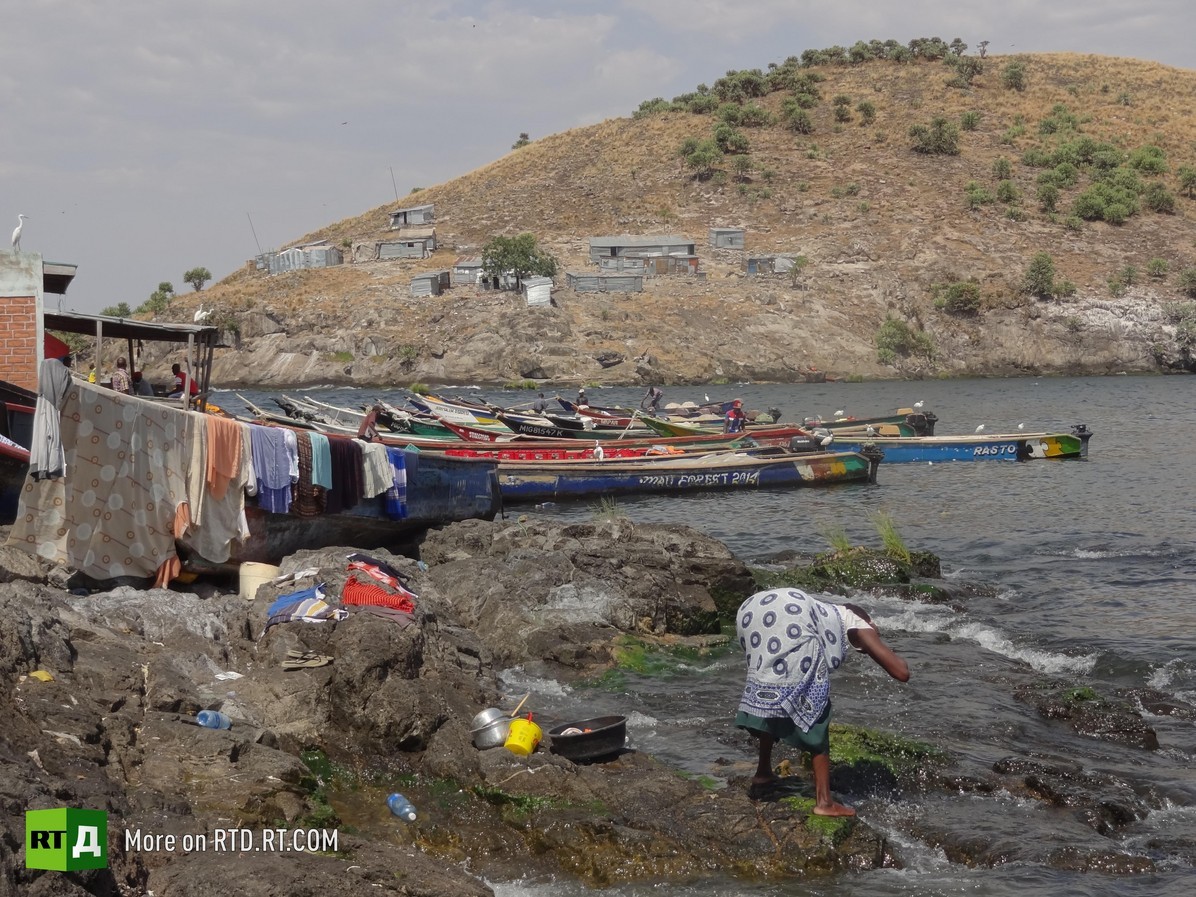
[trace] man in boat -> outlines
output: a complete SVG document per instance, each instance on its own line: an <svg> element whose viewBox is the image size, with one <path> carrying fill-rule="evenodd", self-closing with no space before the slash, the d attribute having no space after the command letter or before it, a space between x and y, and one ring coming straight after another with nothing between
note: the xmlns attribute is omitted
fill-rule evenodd
<svg viewBox="0 0 1196 897"><path fill-rule="evenodd" d="M194 396L198 394L198 387L194 380L181 367L180 363L173 363L171 369L174 381L169 398L180 398L183 394L185 384L189 384L189 392L190 396Z"/></svg>
<svg viewBox="0 0 1196 897"><path fill-rule="evenodd" d="M654 416L658 415L660 402L663 397L663 390L659 387L654 385L650 387L641 401L641 409Z"/></svg>
<svg viewBox="0 0 1196 897"><path fill-rule="evenodd" d="M111 388L115 391L126 394L132 394L132 382L131 377L127 369L128 366L126 358L122 356L116 360L116 366L111 379Z"/></svg>
<svg viewBox="0 0 1196 897"><path fill-rule="evenodd" d="M835 801L830 792L829 727L831 712L829 675L844 662L849 645L872 658L893 678L905 683L909 678L908 663L884 643L870 617L860 606L819 601L797 589L776 589L756 593L745 600L737 612L737 633L746 657L747 680L734 723L758 739L758 765L749 788L749 798L762 799L782 783L771 768L772 746L778 741L811 754L815 789L815 814L826 816L855 816L855 809Z"/></svg>
<svg viewBox="0 0 1196 897"><path fill-rule="evenodd" d="M548 407L548 403L543 392L539 392L537 400L533 403L533 411L538 414L544 414Z"/></svg>
<svg viewBox="0 0 1196 897"><path fill-rule="evenodd" d="M588 406L588 401L584 387L579 387L576 404L580 406Z"/></svg>
<svg viewBox="0 0 1196 897"><path fill-rule="evenodd" d="M726 413L724 423L724 433L739 433L743 431L745 424L745 414L742 407L742 400L736 398Z"/></svg>
<svg viewBox="0 0 1196 897"><path fill-rule="evenodd" d="M134 371L132 375L132 392L136 395L148 397L153 397L154 393L153 388L149 381L145 380L142 371Z"/></svg>

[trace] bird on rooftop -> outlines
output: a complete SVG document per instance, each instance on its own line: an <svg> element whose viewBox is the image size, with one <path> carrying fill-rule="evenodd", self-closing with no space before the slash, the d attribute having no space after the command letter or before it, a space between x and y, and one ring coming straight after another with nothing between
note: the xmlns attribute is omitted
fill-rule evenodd
<svg viewBox="0 0 1196 897"><path fill-rule="evenodd" d="M975 433L980 433L984 431L985 429L985 424L981 424L976 428Z"/></svg>
<svg viewBox="0 0 1196 897"><path fill-rule="evenodd" d="M24 222L27 217L22 213L18 215L19 223L12 233L11 239L14 252L21 251L20 243Z"/></svg>
<svg viewBox="0 0 1196 897"><path fill-rule="evenodd" d="M204 320L210 316L212 312L212 309L204 309L202 303L194 314L194 322L198 323Z"/></svg>

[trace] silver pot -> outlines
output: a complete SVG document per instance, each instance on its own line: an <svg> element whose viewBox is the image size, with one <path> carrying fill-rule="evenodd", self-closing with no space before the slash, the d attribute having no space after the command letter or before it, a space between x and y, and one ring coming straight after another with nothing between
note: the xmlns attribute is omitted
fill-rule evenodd
<svg viewBox="0 0 1196 897"><path fill-rule="evenodd" d="M471 723L471 730L477 730L508 716L506 712L498 708L491 707L483 710L476 714Z"/></svg>
<svg viewBox="0 0 1196 897"><path fill-rule="evenodd" d="M473 745L480 750L484 750L504 745L509 734L511 719L506 714L482 726L471 729Z"/></svg>

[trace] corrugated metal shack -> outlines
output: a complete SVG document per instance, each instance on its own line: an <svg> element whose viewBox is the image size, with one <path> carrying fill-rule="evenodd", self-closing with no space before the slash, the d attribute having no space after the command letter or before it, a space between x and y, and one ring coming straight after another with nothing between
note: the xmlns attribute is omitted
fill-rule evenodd
<svg viewBox="0 0 1196 897"><path fill-rule="evenodd" d="M406 227L399 230L395 237L389 241L379 243L379 259L406 258L425 258L436 249L435 227Z"/></svg>
<svg viewBox="0 0 1196 897"><path fill-rule="evenodd" d="M450 288L450 273L447 269L442 271L430 272L414 276L410 283L410 292L412 297L421 297L437 295Z"/></svg>
<svg viewBox="0 0 1196 897"><path fill-rule="evenodd" d="M390 229L398 229L409 226L429 224L434 221L434 203L395 210L390 213Z"/></svg>
<svg viewBox="0 0 1196 897"><path fill-rule="evenodd" d="M673 235L655 235L643 236L621 235L617 236L591 237L589 241L589 252L591 261L597 262L602 258L609 258L621 256L651 256L677 254L682 255L696 255L696 244L687 238Z"/></svg>
<svg viewBox="0 0 1196 897"><path fill-rule="evenodd" d="M709 231L709 241L711 246L718 248L737 249L741 250L745 248L745 228L711 227Z"/></svg>
<svg viewBox="0 0 1196 897"><path fill-rule="evenodd" d="M453 286L464 285L478 285L481 280L483 262L481 256L473 257L462 256L457 259L451 271L451 279Z"/></svg>
<svg viewBox="0 0 1196 897"><path fill-rule="evenodd" d="M651 275L662 275L679 274L693 276L698 275L699 257L695 255L677 255L655 256L645 258L646 266L646 274Z"/></svg>
<svg viewBox="0 0 1196 897"><path fill-rule="evenodd" d="M552 305L551 289L553 284L552 278L540 276L534 276L523 279L522 290L528 306L548 306Z"/></svg>
<svg viewBox="0 0 1196 897"><path fill-rule="evenodd" d="M647 274L647 260L641 257L618 256L599 258L598 263L600 271L605 273L612 272L618 272L632 274Z"/></svg>
<svg viewBox="0 0 1196 897"><path fill-rule="evenodd" d="M566 277L567 286L579 292L643 292L643 275L626 273L614 274L598 274L582 272L567 272Z"/></svg>
<svg viewBox="0 0 1196 897"><path fill-rule="evenodd" d="M300 246L274 253L267 253L258 258L264 261L264 265L259 262L258 267L267 269L271 275L297 270L330 267L343 264L343 253L338 249L322 241L317 243Z"/></svg>
<svg viewBox="0 0 1196 897"><path fill-rule="evenodd" d="M775 256L750 256L745 261L745 271L748 276L761 276L773 274L785 274L790 272L794 265L794 255L777 255Z"/></svg>

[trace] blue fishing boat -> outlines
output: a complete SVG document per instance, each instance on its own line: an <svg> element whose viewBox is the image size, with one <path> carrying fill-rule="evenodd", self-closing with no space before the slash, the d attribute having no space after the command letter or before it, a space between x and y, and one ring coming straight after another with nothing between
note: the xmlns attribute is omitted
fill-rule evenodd
<svg viewBox="0 0 1196 897"><path fill-rule="evenodd" d="M1035 459L1082 458L1087 456L1087 445L1092 433L1086 426L1079 425L1070 433L1053 433L979 434L952 436L896 437L842 436L836 433L833 441L825 447L828 451L857 452L869 446L882 450L886 463L908 463L919 462L938 463L955 461L1026 461Z"/></svg>
<svg viewBox="0 0 1196 897"><path fill-rule="evenodd" d="M499 462L497 471L499 488L504 500L518 502L614 495L657 493L677 494L710 490L759 489L875 481L876 469L882 456L878 453L837 453L785 454L763 457L736 452L718 452L697 456L664 457L658 460L535 462Z"/></svg>

